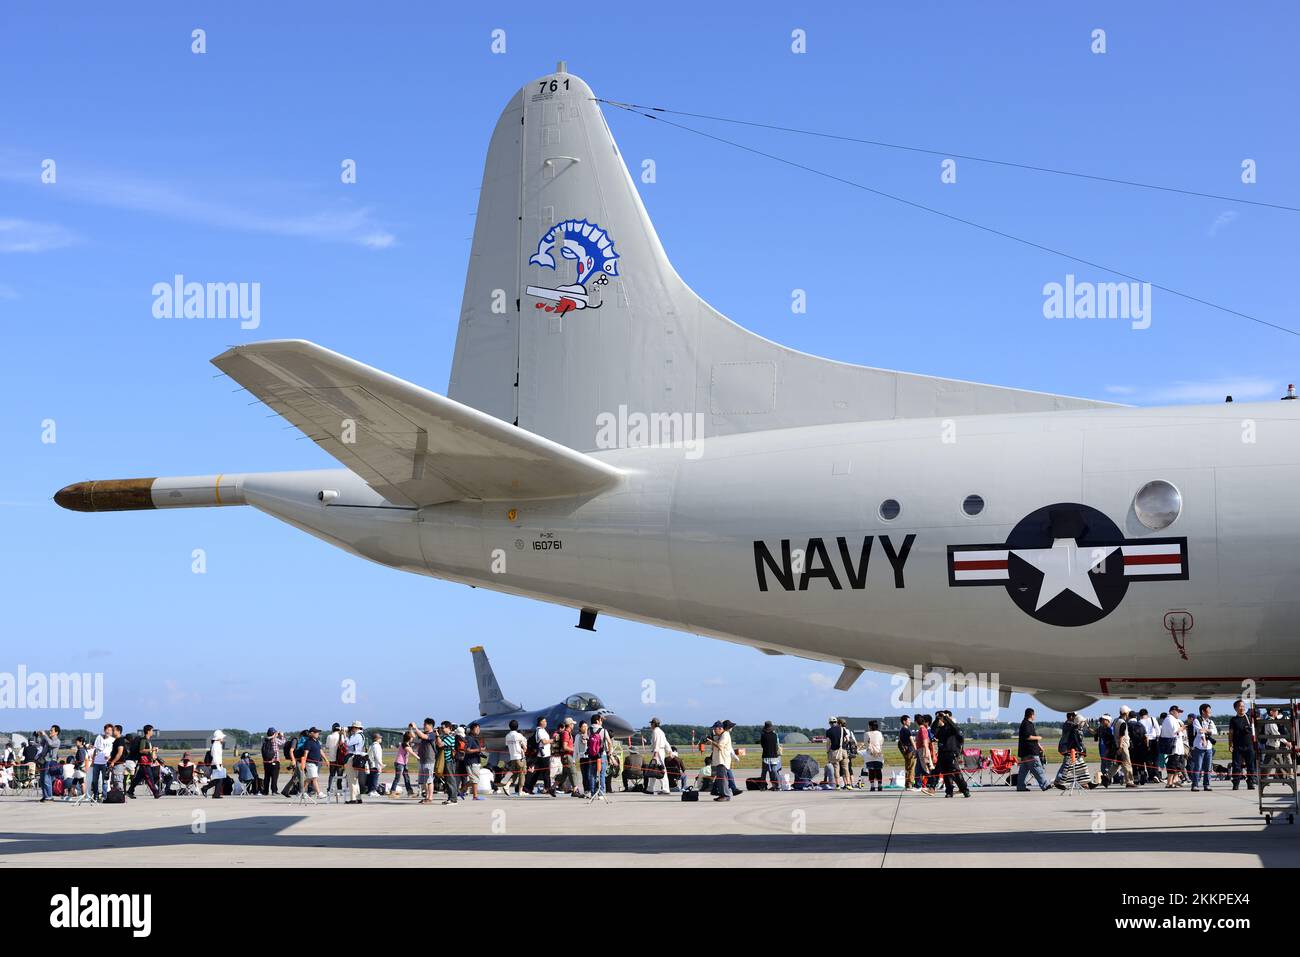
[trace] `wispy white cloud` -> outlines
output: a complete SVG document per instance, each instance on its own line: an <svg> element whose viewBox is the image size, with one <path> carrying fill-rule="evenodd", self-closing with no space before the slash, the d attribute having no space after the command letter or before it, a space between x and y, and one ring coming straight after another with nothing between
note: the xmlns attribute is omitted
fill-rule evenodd
<svg viewBox="0 0 1300 957"><path fill-rule="evenodd" d="M1178 380L1157 385L1136 386L1132 385L1110 385L1105 387L1105 392L1130 403L1142 405L1216 403L1224 400L1225 396L1232 395L1235 400L1254 400L1280 397L1282 389L1275 380L1261 377L1237 377L1203 380Z"/></svg>
<svg viewBox="0 0 1300 957"><path fill-rule="evenodd" d="M1207 233L1210 238L1214 238L1219 231L1229 226L1239 217L1239 213L1234 210L1226 210L1219 214L1209 228Z"/></svg>
<svg viewBox="0 0 1300 957"><path fill-rule="evenodd" d="M80 241L75 233L58 224L39 222L15 218L0 218L0 253L40 253L73 245ZM1 294L0 298L10 298Z"/></svg>
<svg viewBox="0 0 1300 957"><path fill-rule="evenodd" d="M144 213L214 227L330 242L350 243L373 249L385 249L396 245L397 237L379 221L372 207L357 206L347 201L330 202L326 208L307 212L286 210L283 198L231 201L200 196L191 188L151 178L97 170L78 170L75 174L63 166L56 184L43 186L38 179L39 163L0 149L0 181L29 184L38 189L56 191L56 197L84 203Z"/></svg>
<svg viewBox="0 0 1300 957"><path fill-rule="evenodd" d="M18 300L20 296L16 289L11 286L4 284L0 284L0 301L13 301Z"/></svg>

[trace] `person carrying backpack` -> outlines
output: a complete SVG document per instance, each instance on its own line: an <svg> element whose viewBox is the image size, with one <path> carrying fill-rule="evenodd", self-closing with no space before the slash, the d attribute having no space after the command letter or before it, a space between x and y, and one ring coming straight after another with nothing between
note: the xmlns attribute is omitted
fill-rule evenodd
<svg viewBox="0 0 1300 957"><path fill-rule="evenodd" d="M958 764L958 760L964 744L964 736L948 711L940 711L936 717L935 734L938 740L938 769L944 780L945 788L945 797L952 798L955 785L967 799L972 795Z"/></svg>
<svg viewBox="0 0 1300 957"><path fill-rule="evenodd" d="M587 752L585 756L587 763L584 767L584 780L586 793L594 797L604 797L606 788L605 761L611 749L612 742L608 733L604 727L602 715L598 714L593 717L587 744Z"/></svg>

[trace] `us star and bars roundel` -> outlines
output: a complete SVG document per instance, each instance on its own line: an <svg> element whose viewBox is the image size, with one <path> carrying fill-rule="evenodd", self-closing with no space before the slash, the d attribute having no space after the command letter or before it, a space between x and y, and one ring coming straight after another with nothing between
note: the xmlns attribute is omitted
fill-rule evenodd
<svg viewBox="0 0 1300 957"><path fill-rule="evenodd" d="M1188 579L1187 538L1125 539L1120 529L1101 511L1079 503L1060 503L1043 507L1027 515L1013 529L1004 544L948 546L949 586L1003 586L1015 604L1032 617L1047 624L1065 627L1088 625L1105 617L1120 605L1131 583Z"/></svg>

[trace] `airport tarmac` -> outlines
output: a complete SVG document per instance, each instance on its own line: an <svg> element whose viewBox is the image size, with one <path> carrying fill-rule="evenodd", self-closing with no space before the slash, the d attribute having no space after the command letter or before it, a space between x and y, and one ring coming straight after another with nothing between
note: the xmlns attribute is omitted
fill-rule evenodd
<svg viewBox="0 0 1300 957"><path fill-rule="evenodd" d="M772 866L947 867L955 866L1268 867L1300 865L1300 823L1266 825L1258 814L1254 792L1222 785L1208 794L1156 789L1017 793L1005 787L975 789L972 799L933 797L896 791L747 793L727 803L683 803L679 797L617 793L604 805L563 797L489 798L452 807L378 798L361 807L336 804L303 805L293 798L141 798L122 806L73 805L9 798L0 801L0 867L292 865L322 867L349 866Z"/></svg>

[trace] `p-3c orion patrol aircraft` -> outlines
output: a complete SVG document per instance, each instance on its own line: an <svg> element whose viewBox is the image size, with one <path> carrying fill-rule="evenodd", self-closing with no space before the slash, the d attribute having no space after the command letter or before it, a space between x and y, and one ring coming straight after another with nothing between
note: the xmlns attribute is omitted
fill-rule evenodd
<svg viewBox="0 0 1300 957"><path fill-rule="evenodd" d="M341 469L84 482L60 490L55 502L82 511L249 505L358 555L394 568L570 606L587 629L603 613L837 664L846 689L864 669L998 674L1004 705L1012 689L1029 691L1054 710L1080 708L1103 696L1237 695L1248 678L1262 696L1300 693L1300 402L1142 408L850 365L789 350L735 325L696 296L670 265L590 87L561 67L517 90L499 118L488 150L448 392L445 397L304 340L267 341L231 348L212 362L342 463Z"/></svg>

